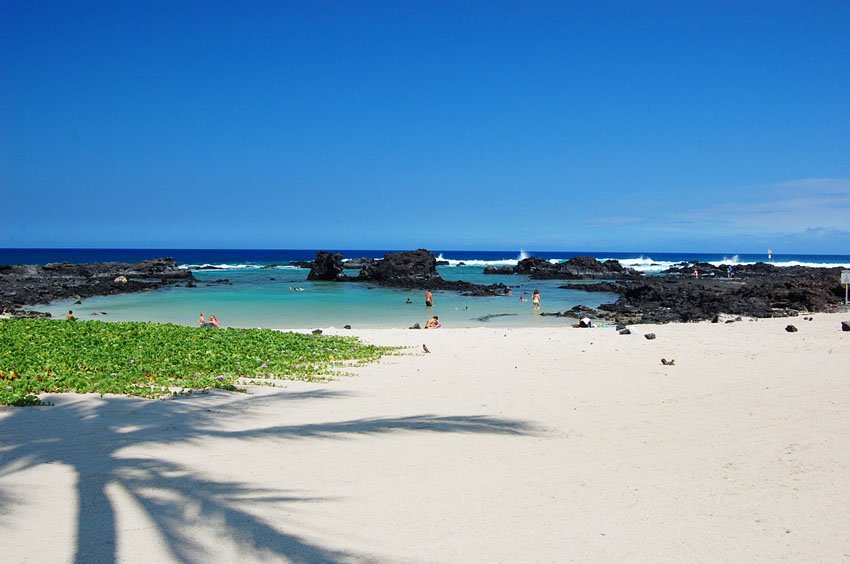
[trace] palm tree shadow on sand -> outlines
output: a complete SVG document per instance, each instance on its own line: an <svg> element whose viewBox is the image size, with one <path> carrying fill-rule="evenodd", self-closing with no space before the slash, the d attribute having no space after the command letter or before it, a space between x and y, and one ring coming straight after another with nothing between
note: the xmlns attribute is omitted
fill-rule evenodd
<svg viewBox="0 0 850 564"><path fill-rule="evenodd" d="M61 463L75 470L78 502L76 562L116 562L117 532L116 515L106 490L117 483L143 509L176 560L193 562L212 561L216 558L186 532L190 525L186 508L190 503L194 511L193 522L198 519L216 524L221 535L235 540L248 559L284 559L297 562L329 562L369 559L368 555L346 553L323 547L296 534L280 531L280 523L271 524L242 508L247 504L282 504L288 507L322 500L230 481L217 481L196 476L191 468L156 458L125 457L118 453L122 448L151 443L164 446L212 437L242 441L254 438L340 438L396 432L463 433L514 435L537 434L534 427L526 422L480 416L440 416L422 415L399 418L371 418L234 431L220 431L220 419L246 417L256 406L338 397L342 394L327 390L261 396L228 396L223 399L220 393L171 401L149 401L119 397L73 400L48 408L11 408L0 420L0 479L42 464ZM0 509L8 506L16 496L0 487Z"/></svg>

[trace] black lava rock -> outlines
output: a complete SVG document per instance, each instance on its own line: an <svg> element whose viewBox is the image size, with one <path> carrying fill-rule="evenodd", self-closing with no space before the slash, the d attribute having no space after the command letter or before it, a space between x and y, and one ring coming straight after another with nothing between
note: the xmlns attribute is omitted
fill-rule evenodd
<svg viewBox="0 0 850 564"><path fill-rule="evenodd" d="M119 263L115 262L86 264L54 263L43 266L25 265L3 266L0 270L0 311L7 310L13 312L21 306L48 303L59 299L74 298L78 301L93 296L137 292L183 283L194 287L194 278L190 270L179 268L172 258L161 258L132 263Z"/></svg>
<svg viewBox="0 0 850 564"><path fill-rule="evenodd" d="M331 253L324 251L318 251L312 265L307 277L308 280L317 280L332 281L341 280L345 278L343 271L343 258L341 253Z"/></svg>

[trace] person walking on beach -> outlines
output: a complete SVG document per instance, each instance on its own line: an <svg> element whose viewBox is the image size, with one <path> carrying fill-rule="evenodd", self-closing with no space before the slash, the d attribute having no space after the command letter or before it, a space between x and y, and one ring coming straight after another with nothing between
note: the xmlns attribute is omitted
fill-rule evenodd
<svg viewBox="0 0 850 564"><path fill-rule="evenodd" d="M432 307L433 305L433 298L432 293L430 289L429 288L426 292L425 297L425 303L426 307Z"/></svg>
<svg viewBox="0 0 850 564"><path fill-rule="evenodd" d="M534 310L540 310L541 305L540 304L540 293L538 289L534 289L532 297L533 307Z"/></svg>

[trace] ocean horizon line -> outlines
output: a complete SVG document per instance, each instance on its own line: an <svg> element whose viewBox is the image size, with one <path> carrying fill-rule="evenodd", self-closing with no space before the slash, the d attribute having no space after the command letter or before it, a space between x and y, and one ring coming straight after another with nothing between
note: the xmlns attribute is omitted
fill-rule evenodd
<svg viewBox="0 0 850 564"><path fill-rule="evenodd" d="M419 246L404 248L346 248L326 246L304 247L201 247L120 246L108 247L84 246L8 247L0 246L0 253L15 251L94 251L98 252L117 251L211 251L234 252L240 251L255 252L303 252L308 251L389 253L425 249L437 254L441 252L458 253L524 253L532 257L531 253L552 254L568 254L594 256L609 254L623 255L627 254L646 255L656 254L661 255L727 255L768 256L768 250L753 251L741 250L621 250L607 249L603 250L571 249L529 249L524 247L495 249L475 248L451 248ZM841 257L850 256L850 254L805 252L772 252L771 256L808 256Z"/></svg>

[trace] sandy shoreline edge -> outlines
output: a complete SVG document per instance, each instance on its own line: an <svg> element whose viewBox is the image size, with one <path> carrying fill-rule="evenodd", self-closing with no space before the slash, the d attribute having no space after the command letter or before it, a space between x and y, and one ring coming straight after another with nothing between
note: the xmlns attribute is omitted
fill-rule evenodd
<svg viewBox="0 0 850 564"><path fill-rule="evenodd" d="M161 402L115 397L53 395L51 408L1 409L0 488L5 517L0 522L0 550L12 561L67 561L73 558L196 562L214 556L220 561L615 561L842 561L850 555L850 433L850 333L840 331L846 312L720 324L634 325L625 337L611 328L326 329L325 334L354 335L369 343L408 347L325 385L289 381L279 388L252 387L249 394L217 393ZM675 359L675 366L663 366L659 359Z"/></svg>

